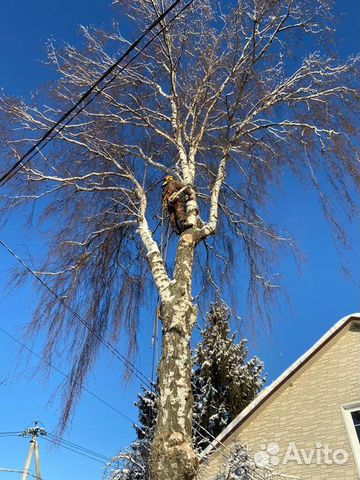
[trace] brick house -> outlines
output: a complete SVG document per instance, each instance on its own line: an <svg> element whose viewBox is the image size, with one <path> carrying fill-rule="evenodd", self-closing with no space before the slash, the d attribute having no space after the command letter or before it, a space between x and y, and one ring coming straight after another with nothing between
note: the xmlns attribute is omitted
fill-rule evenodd
<svg viewBox="0 0 360 480"><path fill-rule="evenodd" d="M269 465L273 465L275 470L291 478L302 480L355 480L360 478L360 314L354 314L343 318L275 381L258 395L228 426L216 439L227 447L216 447L210 446L205 450L198 480L219 480L224 478L224 456L234 444L239 443L248 447L255 459Z"/></svg>

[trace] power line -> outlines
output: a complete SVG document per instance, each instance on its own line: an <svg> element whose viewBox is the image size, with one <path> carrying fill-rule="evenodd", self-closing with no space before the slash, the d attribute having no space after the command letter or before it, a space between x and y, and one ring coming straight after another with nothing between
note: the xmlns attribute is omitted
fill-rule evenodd
<svg viewBox="0 0 360 480"><path fill-rule="evenodd" d="M44 438L51 443L69 450L92 459L93 460L98 461L103 464L111 461L111 458L109 457L70 441L62 438L54 434L48 432L47 433L44 428L38 429L40 432L40 438ZM3 433L3 435L14 435L24 437L32 437L39 434L33 432L37 429L29 427L22 432L0 432L0 437ZM34 425L41 424L42 426L41 422L36 421Z"/></svg>
<svg viewBox="0 0 360 480"><path fill-rule="evenodd" d="M7 182L50 142L77 116L106 88L113 82L115 78L127 68L162 32L190 6L194 0L189 0L179 12L170 19L168 23L161 28L121 69L115 73L109 81L95 92L94 96L89 99L86 103L79 107L91 94L105 78L111 74L119 65L156 26L161 23L164 18L180 3L180 0L175 0L138 38L115 63L104 72L99 78L60 119L53 124L47 131L0 179L0 187L4 186ZM62 124L58 131L56 128ZM69 120L65 123L62 123L67 119ZM80 107L77 111L74 110ZM48 139L45 143L42 142ZM53 132L54 134L50 137Z"/></svg>
<svg viewBox="0 0 360 480"><path fill-rule="evenodd" d="M181 0L175 0L175 2L161 15L145 30L135 42L131 44L122 56L98 78L94 84L90 87L68 111L63 114L59 120L55 122L51 128L14 164L0 179L0 184L4 184L8 181L7 179L14 171L16 174L18 167L22 168L24 165L24 160L32 153L36 151L43 141L47 139L57 127L65 121L91 94L102 81L115 70L118 65L132 52L148 33L160 23L163 19Z"/></svg>
<svg viewBox="0 0 360 480"><path fill-rule="evenodd" d="M54 441L57 445L57 442L61 447L61 444L81 451L88 454L106 461L110 461L112 459L111 458L99 453L84 447L73 442L71 442L55 435L50 433L47 433L47 437Z"/></svg>
<svg viewBox="0 0 360 480"><path fill-rule="evenodd" d="M4 334L10 338L36 357L62 375L67 378L70 378L70 376L61 370L59 368L31 349L25 344L9 333L0 326L0 331ZM122 417L127 420L128 420L133 426L135 422L129 417L125 414L90 390L85 386L83 386L84 391L85 391L112 410ZM19 434L22 432L13 432L13 434Z"/></svg>
<svg viewBox="0 0 360 480"><path fill-rule="evenodd" d="M60 446L65 449L73 452L78 454L79 455L86 457L92 460L102 464L104 465L106 462L87 454L76 450L68 446L62 445L55 441L50 439L45 436L46 437L41 437L41 439L46 441L57 446ZM111 461L110 457L106 460Z"/></svg>
<svg viewBox="0 0 360 480"><path fill-rule="evenodd" d="M12 469L4 468L0 468L0 473L2 472L19 473L24 473L24 470ZM27 471L27 475L31 477L36 478L38 480L38 476L36 476L33 474ZM41 479L42 480L44 480L42 476Z"/></svg>
<svg viewBox="0 0 360 480"><path fill-rule="evenodd" d="M94 334L99 341L133 373L142 383L146 383L151 389L151 381L134 365L123 355L106 339L101 335L83 318L69 305L64 300L61 296L60 296L36 273L9 247L0 238L0 244L35 278L52 294L57 301L58 301L77 319L93 334Z"/></svg>
<svg viewBox="0 0 360 480"><path fill-rule="evenodd" d="M21 437L31 437L33 441L38 439L36 438L41 438L46 440L51 443L59 447L59 446L74 452L92 459L93 460L103 463L111 461L111 458L94 451L81 446L73 442L71 442L46 431L44 427L40 428L37 425L42 423L35 420L35 427L29 427L22 432Z"/></svg>

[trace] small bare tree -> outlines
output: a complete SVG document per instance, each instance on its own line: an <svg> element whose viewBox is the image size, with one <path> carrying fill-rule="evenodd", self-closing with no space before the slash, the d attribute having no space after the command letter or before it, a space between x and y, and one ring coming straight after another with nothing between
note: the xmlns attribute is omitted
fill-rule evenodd
<svg viewBox="0 0 360 480"><path fill-rule="evenodd" d="M151 462L153 480L194 479L198 463L192 444L192 412L190 336L197 319L199 298L211 290L219 291L231 272L246 259L250 279L249 288L251 304L263 315L280 287L272 272L276 251L293 246L292 240L281 235L265 218L274 186L287 169L316 187L325 213L340 240L346 240L336 215L339 209L352 216L356 206L352 199L353 184L360 176L353 141L357 124L358 101L356 73L359 58L337 60L331 52L331 0L244 0L225 2L198 0L150 44L146 51L107 87L75 120L64 128L51 145L13 179L4 209L22 208L31 201L42 206L38 216L49 226L51 240L40 272L69 304L81 312L99 335L118 337L120 330L128 333L132 352L136 347L136 333L143 296L153 281L160 299L163 340L159 377L158 417ZM34 95L30 103L4 96L0 97L2 146L11 163L69 107L110 66L129 43L116 21L112 31L82 27L84 44L78 48L67 44L58 49L50 43L48 49L49 59L58 71L58 79ZM50 359L62 346L74 359L61 422L64 427L101 345L99 337L85 330L77 320L45 291L29 330L46 336L45 355ZM159 185L164 175L173 175L187 187L187 229L177 238L174 234L166 262L161 254L157 219L161 214L161 194ZM121 22L125 13L135 33L144 28L170 3L164 0L135 0L116 4ZM199 291L193 293L193 278Z"/></svg>

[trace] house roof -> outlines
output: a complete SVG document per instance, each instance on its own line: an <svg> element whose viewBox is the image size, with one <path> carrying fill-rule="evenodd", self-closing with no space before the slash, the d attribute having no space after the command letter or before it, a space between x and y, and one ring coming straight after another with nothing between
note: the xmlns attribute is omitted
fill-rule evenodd
<svg viewBox="0 0 360 480"><path fill-rule="evenodd" d="M219 443L223 442L247 419L267 400L290 378L300 369L317 353L335 336L354 320L360 322L360 313L355 313L344 317L341 319L330 329L308 350L275 380L270 385L260 392L258 396L225 428L207 448L203 451L201 456L204 457L214 449L218 449Z"/></svg>

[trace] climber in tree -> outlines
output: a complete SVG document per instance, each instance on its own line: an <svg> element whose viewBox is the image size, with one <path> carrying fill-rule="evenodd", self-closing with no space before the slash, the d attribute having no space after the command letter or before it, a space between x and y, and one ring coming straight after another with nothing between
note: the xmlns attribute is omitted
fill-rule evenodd
<svg viewBox="0 0 360 480"><path fill-rule="evenodd" d="M186 204L188 193L188 188L180 181L171 176L166 176L163 185L162 183L163 191L162 197L163 201L163 212L167 212L169 216L170 222L175 232L179 235L185 230L192 226L187 222L186 213Z"/></svg>

